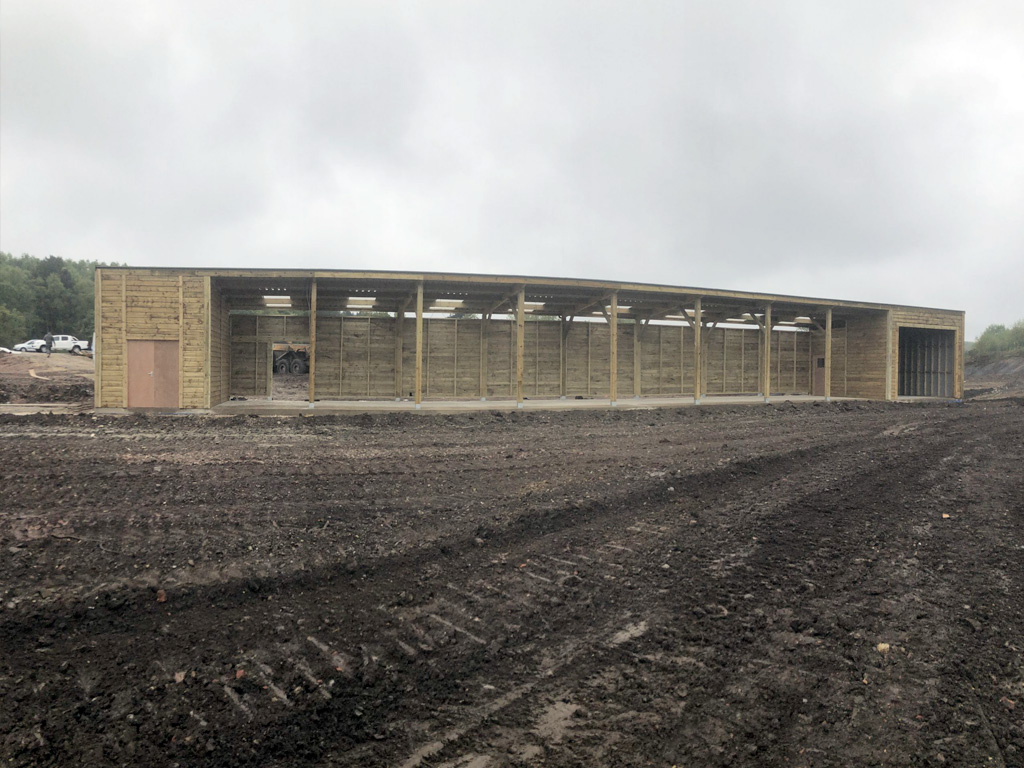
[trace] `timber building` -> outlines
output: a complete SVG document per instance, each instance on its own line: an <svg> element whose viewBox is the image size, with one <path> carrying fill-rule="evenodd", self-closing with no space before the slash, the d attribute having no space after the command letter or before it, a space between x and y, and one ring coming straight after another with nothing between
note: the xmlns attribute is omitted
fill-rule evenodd
<svg viewBox="0 0 1024 768"><path fill-rule="evenodd" d="M237 396L256 398L273 396L274 345L303 345L309 353L308 400L439 400L601 398L613 404L626 398L675 396L696 402L719 395L809 395L893 400L902 397L962 398L964 313L960 311L721 290L589 280L461 274L295 270L140 268L101 268L96 271L96 406L103 409L146 408L208 409Z"/></svg>

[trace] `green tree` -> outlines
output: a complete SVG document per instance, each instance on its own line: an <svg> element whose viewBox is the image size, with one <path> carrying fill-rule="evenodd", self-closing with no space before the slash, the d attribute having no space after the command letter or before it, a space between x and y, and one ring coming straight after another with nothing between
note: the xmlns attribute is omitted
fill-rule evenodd
<svg viewBox="0 0 1024 768"><path fill-rule="evenodd" d="M107 265L99 262L76 261L52 255L42 259L27 254L17 257L0 251L0 345L9 347L28 338L42 337L48 329L55 333L70 333L82 338L89 338L94 331L94 282L95 268Z"/></svg>
<svg viewBox="0 0 1024 768"><path fill-rule="evenodd" d="M1024 353L1024 320L1020 320L1010 328L1000 324L995 324L988 326L975 343L970 352L970 359L977 361L995 358L1003 355Z"/></svg>
<svg viewBox="0 0 1024 768"><path fill-rule="evenodd" d="M11 340L15 339L24 340L26 333L26 324L24 315L17 310L8 308L4 306L0 306L0 340ZM0 345L5 346L9 346L19 342L11 341L0 341Z"/></svg>

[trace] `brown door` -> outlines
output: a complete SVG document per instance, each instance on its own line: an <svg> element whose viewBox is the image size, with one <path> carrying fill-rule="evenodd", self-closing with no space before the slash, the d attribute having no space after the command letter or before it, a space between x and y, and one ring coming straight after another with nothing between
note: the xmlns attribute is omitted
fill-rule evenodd
<svg viewBox="0 0 1024 768"><path fill-rule="evenodd" d="M178 387L179 372L178 365L178 341L169 341L129 340L128 345L128 408L156 407L161 408L179 408Z"/></svg>
<svg viewBox="0 0 1024 768"><path fill-rule="evenodd" d="M812 394L816 396L825 396L825 357L817 357L814 370L813 385L813 389Z"/></svg>

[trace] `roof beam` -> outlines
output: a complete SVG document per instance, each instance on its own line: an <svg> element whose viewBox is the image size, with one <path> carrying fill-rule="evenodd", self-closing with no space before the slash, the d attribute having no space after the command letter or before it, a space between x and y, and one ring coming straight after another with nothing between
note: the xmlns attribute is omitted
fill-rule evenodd
<svg viewBox="0 0 1024 768"><path fill-rule="evenodd" d="M525 290L525 285L518 285L510 293L506 295L500 300L497 303L482 311L482 315L489 316L497 312L505 305L518 300L520 292Z"/></svg>
<svg viewBox="0 0 1024 768"><path fill-rule="evenodd" d="M596 306L600 305L603 312L604 310L604 305L609 302L615 292L611 291L596 298L591 299L585 303L572 308L566 314L575 316L579 315Z"/></svg>

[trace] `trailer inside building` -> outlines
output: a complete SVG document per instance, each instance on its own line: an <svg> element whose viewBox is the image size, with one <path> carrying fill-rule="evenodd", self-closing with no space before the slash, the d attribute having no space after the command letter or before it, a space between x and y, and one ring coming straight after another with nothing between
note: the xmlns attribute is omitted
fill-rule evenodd
<svg viewBox="0 0 1024 768"><path fill-rule="evenodd" d="M308 380L303 399L311 403L347 400L502 400L598 398L613 405L625 398L675 397L697 403L722 395L848 397L874 399L962 396L964 315L961 311L660 285L552 278L430 273L105 267L96 271L96 407L107 409L209 409L234 397L274 397L274 347L286 345L308 349Z"/></svg>

